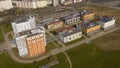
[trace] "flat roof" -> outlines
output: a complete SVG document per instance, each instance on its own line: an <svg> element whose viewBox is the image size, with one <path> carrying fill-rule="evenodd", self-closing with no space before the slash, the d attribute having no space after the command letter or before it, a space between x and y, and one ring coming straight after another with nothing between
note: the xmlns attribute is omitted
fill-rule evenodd
<svg viewBox="0 0 120 68"><path fill-rule="evenodd" d="M63 37L65 37L75 34L82 31L80 30L82 29L76 29L72 31L67 31L62 33Z"/></svg>
<svg viewBox="0 0 120 68"><path fill-rule="evenodd" d="M37 28L36 28L29 30L24 31L17 34L16 33L16 37L23 36L23 35L27 35L28 37L31 36L32 36L42 33L42 30L45 30L43 28L39 27Z"/></svg>

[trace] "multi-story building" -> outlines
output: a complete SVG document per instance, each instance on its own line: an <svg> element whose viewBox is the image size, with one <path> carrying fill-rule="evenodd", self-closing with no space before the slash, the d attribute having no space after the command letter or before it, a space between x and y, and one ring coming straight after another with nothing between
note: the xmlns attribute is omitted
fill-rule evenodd
<svg viewBox="0 0 120 68"><path fill-rule="evenodd" d="M98 23L100 24L101 28L105 30L110 28L114 26L115 25L115 21L116 21L114 18L106 16L99 16L101 17L97 17L97 21L100 21Z"/></svg>
<svg viewBox="0 0 120 68"><path fill-rule="evenodd" d="M92 20L94 19L94 13L90 11L86 10L84 10L80 12L81 18L83 21Z"/></svg>
<svg viewBox="0 0 120 68"><path fill-rule="evenodd" d="M48 3L46 0L14 0L12 1L14 6L14 7L25 8L40 8L47 7Z"/></svg>
<svg viewBox="0 0 120 68"><path fill-rule="evenodd" d="M42 27L38 28L40 29L35 29L28 32L29 33L26 38L26 43L28 51L28 56L32 57L40 55L45 53L46 51L45 47L46 45L45 32L44 28Z"/></svg>
<svg viewBox="0 0 120 68"><path fill-rule="evenodd" d="M59 35L60 40L65 43L72 41L76 39L81 38L82 34L82 33L81 29L73 27L74 26L66 26L66 27L59 29L54 32L58 35Z"/></svg>
<svg viewBox="0 0 120 68"><path fill-rule="evenodd" d="M82 37L82 33L81 29L71 28L71 30L66 29L60 33L59 32L60 38L60 40L65 43L70 42L77 39Z"/></svg>
<svg viewBox="0 0 120 68"><path fill-rule="evenodd" d="M47 29L51 29L50 30L59 28L63 26L63 22L57 19L55 20L53 20L46 23L45 26Z"/></svg>
<svg viewBox="0 0 120 68"><path fill-rule="evenodd" d="M36 24L35 19L34 17L23 17L25 18L20 18L13 22L12 21L12 25L13 31L15 35L19 33L20 32L21 32L35 28L36 28Z"/></svg>
<svg viewBox="0 0 120 68"><path fill-rule="evenodd" d="M82 31L83 33L88 35L91 34L92 34L99 31L100 29L100 25L98 23L94 22L90 23L83 23L82 27Z"/></svg>
<svg viewBox="0 0 120 68"><path fill-rule="evenodd" d="M0 11L2 11L13 8L12 3L12 1L10 0L0 0Z"/></svg>
<svg viewBox="0 0 120 68"><path fill-rule="evenodd" d="M65 0L64 5L68 5L78 3L82 2L82 0Z"/></svg>
<svg viewBox="0 0 120 68"><path fill-rule="evenodd" d="M29 53L28 52L26 44L25 39L27 35L18 34L20 35L16 36L16 38L15 38L17 46L19 53L20 56L25 56Z"/></svg>
<svg viewBox="0 0 120 68"><path fill-rule="evenodd" d="M20 57L21 56L26 56L27 55L31 57L39 55L45 53L46 40L45 35L45 31L43 27L39 27L39 28L36 27L36 23L34 17L27 17L19 19L12 23L13 30L15 37L16 42Z"/></svg>
<svg viewBox="0 0 120 68"><path fill-rule="evenodd" d="M61 17L61 21L62 20L67 24L73 24L77 23L81 21L80 14L78 13L73 13L75 14L71 14L67 16Z"/></svg>

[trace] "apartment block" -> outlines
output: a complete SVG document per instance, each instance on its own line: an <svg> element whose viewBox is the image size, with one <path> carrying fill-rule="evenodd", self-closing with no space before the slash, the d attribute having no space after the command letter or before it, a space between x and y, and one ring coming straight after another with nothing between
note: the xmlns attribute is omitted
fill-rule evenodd
<svg viewBox="0 0 120 68"><path fill-rule="evenodd" d="M44 53L45 53L46 39L45 35L45 31L43 27L42 26L38 27L36 27L36 23L34 17L25 17L23 18L17 19L16 21L11 23L13 28L13 30L15 37L16 43L19 53L19 54L21 57L26 56L32 57L40 55Z"/></svg>
<svg viewBox="0 0 120 68"><path fill-rule="evenodd" d="M13 22L12 23L13 33L14 31L15 36L20 32L21 32L32 29L36 28L36 24L35 19L34 17L23 17L25 18L20 18L16 20Z"/></svg>
<svg viewBox="0 0 120 68"><path fill-rule="evenodd" d="M31 30L26 38L26 42L28 51L28 56L32 57L40 55L45 53L46 51L45 47L46 45L45 32L43 27L41 27L38 29Z"/></svg>
<svg viewBox="0 0 120 68"><path fill-rule="evenodd" d="M0 0L0 11L8 10L9 9L13 8L12 3L12 1L10 0Z"/></svg>
<svg viewBox="0 0 120 68"><path fill-rule="evenodd" d="M94 13L88 10L84 10L80 12L81 18L83 21L89 20L93 20L94 18Z"/></svg>
<svg viewBox="0 0 120 68"><path fill-rule="evenodd" d="M67 24L73 24L77 23L81 21L81 18L79 13L73 13L75 14L66 15L68 16L61 17L61 21L62 20Z"/></svg>
<svg viewBox="0 0 120 68"><path fill-rule="evenodd" d="M38 8L42 8L47 7L48 3L46 0L14 0L12 1L14 6L14 7L23 8L34 8L34 9Z"/></svg>

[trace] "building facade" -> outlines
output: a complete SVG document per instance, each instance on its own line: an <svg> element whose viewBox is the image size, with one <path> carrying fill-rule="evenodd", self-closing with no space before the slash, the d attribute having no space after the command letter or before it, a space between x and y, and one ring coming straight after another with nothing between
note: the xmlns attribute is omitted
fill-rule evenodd
<svg viewBox="0 0 120 68"><path fill-rule="evenodd" d="M100 25L97 23L85 23L84 25L83 23L82 29L83 33L88 34L86 35L92 34L100 30Z"/></svg>
<svg viewBox="0 0 120 68"><path fill-rule="evenodd" d="M81 18L83 21L92 20L94 19L94 13L90 11L86 10L80 12Z"/></svg>
<svg viewBox="0 0 120 68"><path fill-rule="evenodd" d="M116 21L114 18L106 16L99 16L101 17L97 18L99 22L98 23L100 24L101 28L105 30L110 28L114 26L115 25L115 21Z"/></svg>
<svg viewBox="0 0 120 68"><path fill-rule="evenodd" d="M29 53L28 52L26 44L25 39L27 35L21 35L23 36L19 36L15 38L18 50L20 56L25 56Z"/></svg>
<svg viewBox="0 0 120 68"><path fill-rule="evenodd" d="M56 29L62 27L63 26L63 22L59 20L55 20L50 22L49 21L46 25L46 28L52 30L52 29Z"/></svg>
<svg viewBox="0 0 120 68"><path fill-rule="evenodd" d="M77 13L73 14L71 14L67 16L61 17L61 21L62 20L67 24L73 24L77 23L81 21L81 18L79 14Z"/></svg>
<svg viewBox="0 0 120 68"><path fill-rule="evenodd" d="M0 11L2 11L13 8L12 3L12 1L10 0L0 0Z"/></svg>
<svg viewBox="0 0 120 68"><path fill-rule="evenodd" d="M26 38L26 42L28 51L28 56L32 57L40 55L45 53L46 51L45 47L46 45L45 32L43 27L39 28L41 29L33 30L37 33L34 35L33 33L32 36L29 36L29 34Z"/></svg>
<svg viewBox="0 0 120 68"><path fill-rule="evenodd" d="M13 1L14 7L23 8L34 8L34 9L38 8L42 8L47 7L48 3L46 0L34 0L36 1L28 0L15 0Z"/></svg>
<svg viewBox="0 0 120 68"><path fill-rule="evenodd" d="M36 24L35 19L34 17L25 17L23 18L17 19L16 21L12 22L12 25L13 31L15 35L19 33L20 32L28 30L35 28L36 28Z"/></svg>
<svg viewBox="0 0 120 68"><path fill-rule="evenodd" d="M64 32L61 34L60 35L60 39L62 42L67 43L80 38L82 37L82 31L80 30L75 30L71 31L68 31Z"/></svg>

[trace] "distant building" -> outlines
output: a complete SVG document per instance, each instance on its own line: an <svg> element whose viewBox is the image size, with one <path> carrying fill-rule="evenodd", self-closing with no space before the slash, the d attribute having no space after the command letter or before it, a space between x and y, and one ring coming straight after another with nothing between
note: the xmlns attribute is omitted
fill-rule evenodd
<svg viewBox="0 0 120 68"><path fill-rule="evenodd" d="M53 6L59 6L59 0L53 0Z"/></svg>
<svg viewBox="0 0 120 68"><path fill-rule="evenodd" d="M35 28L36 28L36 24L35 19L34 17L25 17L23 18L17 19L16 21L12 22L12 25L13 31L15 35L19 33L20 32L21 32Z"/></svg>
<svg viewBox="0 0 120 68"><path fill-rule="evenodd" d="M10 0L0 0L0 11L8 10L9 9L13 8L12 3L12 1Z"/></svg>
<svg viewBox="0 0 120 68"><path fill-rule="evenodd" d="M67 24L73 24L77 23L81 21L80 14L78 13L73 13L75 14L71 14L67 16L61 17L61 21L62 20Z"/></svg>
<svg viewBox="0 0 120 68"><path fill-rule="evenodd" d="M46 0L14 0L12 1L14 6L14 7L23 8L35 8L33 9L37 8L40 8L47 7L48 3Z"/></svg>
<svg viewBox="0 0 120 68"><path fill-rule="evenodd" d="M63 26L63 22L57 19L50 21L45 24L45 26L47 29L51 29L50 30L59 28Z"/></svg>
<svg viewBox="0 0 120 68"><path fill-rule="evenodd" d="M86 10L84 10L80 12L81 18L83 21L92 20L94 19L94 13L90 11Z"/></svg>
<svg viewBox="0 0 120 68"><path fill-rule="evenodd" d="M100 25L99 24L95 22L90 22L92 23L83 23L82 27L82 31L83 33L88 35L91 34L92 34L100 30Z"/></svg>
<svg viewBox="0 0 120 68"><path fill-rule="evenodd" d="M114 18L106 16L101 16L96 19L100 22L97 22L100 24L101 28L105 30L110 28L114 26L115 25L115 21L116 21Z"/></svg>
<svg viewBox="0 0 120 68"><path fill-rule="evenodd" d="M82 2L82 0L65 0L64 5L68 5L78 3Z"/></svg>

